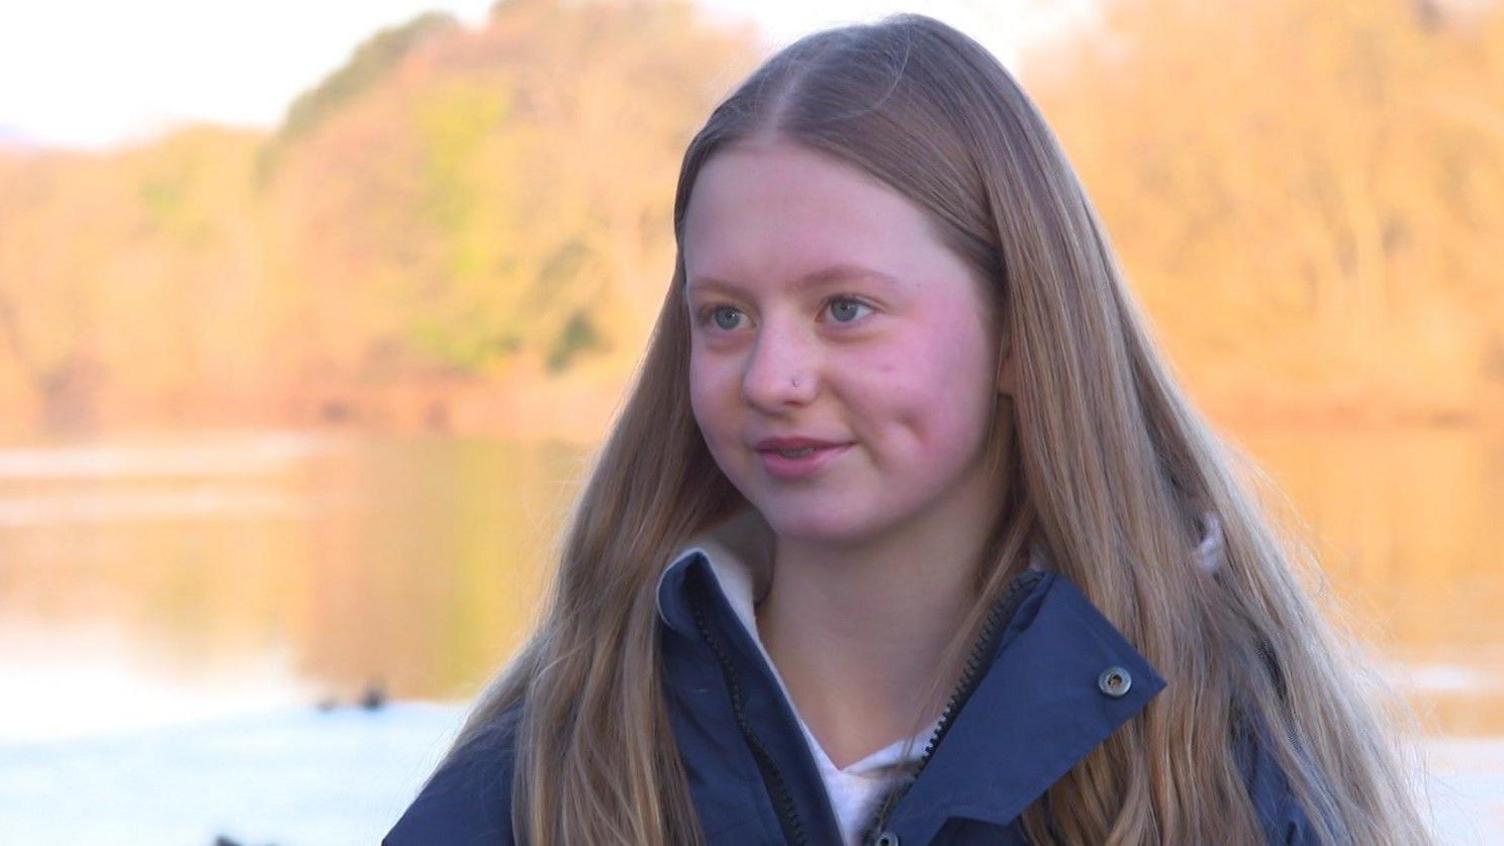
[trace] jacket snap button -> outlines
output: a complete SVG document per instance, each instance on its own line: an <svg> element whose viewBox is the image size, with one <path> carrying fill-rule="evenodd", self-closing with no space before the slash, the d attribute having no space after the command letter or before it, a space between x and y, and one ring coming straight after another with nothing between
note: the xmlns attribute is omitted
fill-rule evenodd
<svg viewBox="0 0 1504 846"><path fill-rule="evenodd" d="M1098 686L1102 693L1113 698L1119 698L1123 696L1130 690L1132 682L1131 674L1124 667L1114 666L1104 671L1099 677Z"/></svg>
<svg viewBox="0 0 1504 846"><path fill-rule="evenodd" d="M899 846L899 839L897 835L890 831L885 831L878 835L874 842L876 846Z"/></svg>

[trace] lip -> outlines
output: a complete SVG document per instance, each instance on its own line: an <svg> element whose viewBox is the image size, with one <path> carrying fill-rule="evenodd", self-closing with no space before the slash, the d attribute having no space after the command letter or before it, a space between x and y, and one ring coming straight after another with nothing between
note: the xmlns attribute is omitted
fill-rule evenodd
<svg viewBox="0 0 1504 846"><path fill-rule="evenodd" d="M756 443L754 448L761 452L773 450L791 450L812 447L820 449L844 445L846 442L836 442L800 436L801 437L788 437L766 438Z"/></svg>
<svg viewBox="0 0 1504 846"><path fill-rule="evenodd" d="M813 441L809 439L772 439L759 443L774 443L779 445L758 451L764 471L772 478L788 481L810 478L822 472L830 463L849 450L853 444ZM789 458L779 453L777 449L799 449L807 446L815 448L807 455L796 458ZM781 444L800 441L797 446L785 446Z"/></svg>

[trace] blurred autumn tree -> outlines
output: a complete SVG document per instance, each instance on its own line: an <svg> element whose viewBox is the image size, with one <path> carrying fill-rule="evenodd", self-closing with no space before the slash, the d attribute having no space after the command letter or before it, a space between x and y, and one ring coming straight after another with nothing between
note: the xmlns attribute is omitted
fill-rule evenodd
<svg viewBox="0 0 1504 846"><path fill-rule="evenodd" d="M1184 0L1110 0L1100 26L1025 61L1029 83L1068 148L1167 347L1199 394L1250 411L1311 403L1359 408L1375 405L1464 414L1504 394L1504 280L1495 262L1504 240L1504 16L1497 5L1436 0L1236 0L1214 4Z"/></svg>
<svg viewBox="0 0 1504 846"><path fill-rule="evenodd" d="M386 69L380 81L324 86L298 102L283 133L296 137L280 155L262 206L278 276L291 283L287 329L316 372L371 379L434 371L500 378L563 373L592 358L623 378L641 345L672 267L671 203L679 159L696 122L755 57L748 34L723 34L706 27L688 5L661 2L564 4L546 0L498 4L489 25L473 32L429 18L371 43L403 45L399 60L390 48L361 47L352 63ZM340 71L330 82L377 74Z"/></svg>
<svg viewBox="0 0 1504 846"><path fill-rule="evenodd" d="M235 395L231 385L255 386L267 369L262 356L267 331L260 244L248 174L261 138L256 134L201 127L181 132L153 144L107 155L67 153L0 154L0 401L7 410L2 425L13 430L36 419L52 428L74 428L117 419L170 417L195 398L209 402Z"/></svg>
<svg viewBox="0 0 1504 846"><path fill-rule="evenodd" d="M38 417L55 427L224 417L253 421L315 404L319 392L354 393L421 380L505 381L523 395L540 381L565 382L593 370L591 410L609 409L615 395L596 386L626 380L672 271L671 195L683 147L696 124L757 57L753 32L710 26L687 2L507 0L474 31L434 13L370 37L345 65L293 103L282 128L269 136L204 128L184 131L145 146L105 155L0 150L0 396L13 411L6 424Z"/></svg>
<svg viewBox="0 0 1504 846"><path fill-rule="evenodd" d="M636 360L672 269L671 197L684 144L712 106L757 60L754 35L711 27L688 3L665 0L506 0L475 30L436 14L372 36L344 66L297 100L275 134L195 128L128 150L98 155L0 150L0 394L9 427L39 419L54 427L141 422L304 422L313 409L354 408L395 386L477 393L496 410L481 423L502 430L548 406L557 417L605 417ZM1494 3L1429 0L1227 0L1104 0L1101 21L1024 58L1018 70L1068 148L1163 342L1199 397L1236 415L1341 407L1429 415L1504 410L1504 287L1492 265L1504 218L1504 15Z"/></svg>
<svg viewBox="0 0 1504 846"><path fill-rule="evenodd" d="M338 113L341 106L380 83L408 54L416 43L430 36L437 30L451 29L459 25L451 15L433 12L423 14L400 26L377 33L358 46L349 60L315 87L299 96L290 106L275 142L283 142L304 135L326 119Z"/></svg>

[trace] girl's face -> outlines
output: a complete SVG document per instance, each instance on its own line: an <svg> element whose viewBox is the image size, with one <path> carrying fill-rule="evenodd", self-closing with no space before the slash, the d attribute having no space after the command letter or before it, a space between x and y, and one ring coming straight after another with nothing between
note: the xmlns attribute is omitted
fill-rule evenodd
<svg viewBox="0 0 1504 846"><path fill-rule="evenodd" d="M693 414L719 467L780 536L827 543L856 543L891 531L918 517L976 514L977 497L992 501L995 483L982 477L993 400L1000 387L996 342L988 329L986 297L968 266L936 237L921 209L874 177L832 157L784 141L732 145L714 154L697 177L684 223L683 250L692 338L690 380ZM815 449L780 454L776 447L798 447L799 438L816 442Z"/></svg>

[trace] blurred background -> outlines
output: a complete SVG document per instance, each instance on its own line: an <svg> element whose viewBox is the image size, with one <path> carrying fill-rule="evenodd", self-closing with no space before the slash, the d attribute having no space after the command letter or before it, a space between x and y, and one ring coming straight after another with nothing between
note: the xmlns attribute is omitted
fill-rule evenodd
<svg viewBox="0 0 1504 846"><path fill-rule="evenodd" d="M512 651L531 620L561 519L633 370L673 267L672 199L682 148L712 106L760 59L807 30L908 9L941 17L988 44L1035 97L1077 166L1162 344L1193 398L1287 497L1270 505L1324 556L1319 597L1358 632L1391 684L1420 714L1431 801L1445 843L1504 843L1504 278L1504 8L1488 0L1013 0L940 3L562 0L230 4L140 0L131 4L18 2L0 6L0 839L9 844L356 844L380 840L444 750L470 698Z"/></svg>

